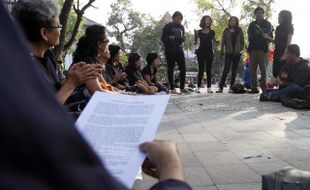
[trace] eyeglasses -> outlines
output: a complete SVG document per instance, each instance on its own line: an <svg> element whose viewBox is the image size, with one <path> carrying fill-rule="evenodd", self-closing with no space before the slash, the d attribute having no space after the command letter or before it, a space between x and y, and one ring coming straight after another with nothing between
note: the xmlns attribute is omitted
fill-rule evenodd
<svg viewBox="0 0 310 190"><path fill-rule="evenodd" d="M57 26L55 26L45 27L48 29L60 29L60 30L64 27L61 25Z"/></svg>
<svg viewBox="0 0 310 190"><path fill-rule="evenodd" d="M109 43L109 42L108 38L107 40L103 40L102 43Z"/></svg>

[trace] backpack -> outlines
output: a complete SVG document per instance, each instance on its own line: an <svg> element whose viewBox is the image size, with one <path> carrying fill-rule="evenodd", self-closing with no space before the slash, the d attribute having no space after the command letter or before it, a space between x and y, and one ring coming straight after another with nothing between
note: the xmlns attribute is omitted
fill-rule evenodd
<svg viewBox="0 0 310 190"><path fill-rule="evenodd" d="M246 92L245 87L245 86L239 83L236 83L234 84L230 87L233 93L241 94Z"/></svg>
<svg viewBox="0 0 310 190"><path fill-rule="evenodd" d="M295 109L310 109L310 85L306 85L305 87L304 85L302 99L296 98L282 98L281 101L283 106L289 107Z"/></svg>
<svg viewBox="0 0 310 190"><path fill-rule="evenodd" d="M310 101L308 100L301 99L295 98L284 98L286 99L281 99L282 105L286 107L289 107L295 109L310 109Z"/></svg>
<svg viewBox="0 0 310 190"><path fill-rule="evenodd" d="M265 175L262 176L262 190L309 190L310 188L310 172L308 171L304 171L289 167L280 170L271 174Z"/></svg>

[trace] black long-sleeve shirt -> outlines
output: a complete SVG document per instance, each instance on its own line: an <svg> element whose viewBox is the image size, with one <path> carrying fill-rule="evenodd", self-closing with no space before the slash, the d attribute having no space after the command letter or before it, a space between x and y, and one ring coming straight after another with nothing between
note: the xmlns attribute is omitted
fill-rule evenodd
<svg viewBox="0 0 310 190"><path fill-rule="evenodd" d="M184 29L183 25L179 25L172 22L170 22L164 26L161 39L164 44L165 50L167 52L182 53L183 51L183 47L182 45L185 33L185 29ZM174 36L175 37L174 39L170 39L170 36Z"/></svg>
<svg viewBox="0 0 310 190"><path fill-rule="evenodd" d="M248 28L248 39L249 41L248 52L260 50L264 51L266 54L268 51L268 40L263 37L262 32L267 34L271 37L273 37L273 28L271 24L266 20L262 20L261 22L255 21L251 22Z"/></svg>
<svg viewBox="0 0 310 190"><path fill-rule="evenodd" d="M293 83L294 83L300 86L300 87L304 87L306 85L310 83L310 68L309 61L301 58L301 59L298 63L292 64L294 63L287 63L285 64L280 72L280 76L281 80L288 84Z"/></svg>

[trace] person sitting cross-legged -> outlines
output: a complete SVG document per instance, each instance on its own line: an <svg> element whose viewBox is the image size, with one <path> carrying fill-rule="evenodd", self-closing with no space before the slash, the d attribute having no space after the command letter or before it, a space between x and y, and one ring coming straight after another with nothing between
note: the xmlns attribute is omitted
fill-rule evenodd
<svg viewBox="0 0 310 190"><path fill-rule="evenodd" d="M141 55L140 55L137 53L130 53L128 57L128 63L125 69L126 75L127 73L127 78L129 82L129 85L133 87L138 93L145 94L154 94L159 91L158 90L155 86L151 86L143 79L142 74L140 69L142 62Z"/></svg>
<svg viewBox="0 0 310 190"><path fill-rule="evenodd" d="M268 89L263 92L260 96L260 101L281 101L287 98L301 98L303 93L303 87L308 84L309 84L310 80L310 70L309 61L304 59L300 57L300 50L298 45L293 44L288 46L286 54L287 58L287 63L283 67L279 75L279 89Z"/></svg>
<svg viewBox="0 0 310 190"><path fill-rule="evenodd" d="M158 53L156 53L152 52L154 53L149 53L146 58L147 64L143 69L142 72L144 80L146 81L149 86L153 86L157 88L158 90L158 92L165 92L169 93L169 89L160 83L159 82L157 78L157 66L160 62L160 59Z"/></svg>

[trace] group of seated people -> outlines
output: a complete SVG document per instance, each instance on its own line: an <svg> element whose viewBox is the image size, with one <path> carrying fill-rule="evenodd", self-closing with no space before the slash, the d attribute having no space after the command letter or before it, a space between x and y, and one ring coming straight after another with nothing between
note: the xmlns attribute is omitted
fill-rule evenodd
<svg viewBox="0 0 310 190"><path fill-rule="evenodd" d="M53 15L46 16L35 10L30 11L23 8L24 5L16 4L12 12L13 16L20 25L22 29L25 33L30 45L33 57L40 67L42 72L41 73L50 85L55 91L60 103L67 105L70 111L77 111L82 110L81 103L84 105L96 91L119 93L132 95L137 94L154 94L158 92L168 92L168 89L163 85L159 83L156 76L158 63L160 63L160 59L157 53L149 53L146 58L147 64L141 73L142 57L137 53L130 53L128 56L128 63L124 66L119 62L122 55L120 46L111 44L110 46L106 28L101 25L94 25L87 27L85 33L78 41L77 46L73 54L73 62L67 73L67 78L63 75L57 60L51 48L59 44L60 32L61 26L58 19L58 10L53 10ZM46 9L42 5L41 9Z"/></svg>
<svg viewBox="0 0 310 190"><path fill-rule="evenodd" d="M115 76L110 80L104 77L109 68L106 64L110 57L108 49L108 40L105 27L97 25L88 28L85 35L79 40L77 49L74 54L74 63L70 68L66 77L61 73L58 63L50 49L59 43L60 30L61 26L58 19L59 15L57 1L49 0L19 0L13 8L12 14L15 24L0 2L0 20L4 27L0 27L0 70L2 78L0 83L3 101L2 105L0 143L1 150L0 159L0 189L30 189L34 190L51 189L63 190L67 189L84 190L123 190L128 189L116 179L110 175L98 157L79 133L61 105L65 103L76 89L82 89L83 96L99 91L111 92L124 90L111 85L117 83L126 88L126 82L133 85L141 83L147 87L150 93L155 93L156 82L151 75L145 81L140 77L134 81L124 76L136 75L137 67L141 62L141 58L134 53L129 56L130 63L125 70L126 74L115 69L119 66L114 59L110 61ZM159 182L150 189L159 189L168 190L172 189L191 190L190 186L186 183L182 164L175 144L168 141L154 141L141 144L140 150L146 153L147 159L141 168L146 174L158 178ZM149 69L154 72L153 66L158 63L157 56L153 55L149 57ZM148 84L151 80L152 84Z"/></svg>

